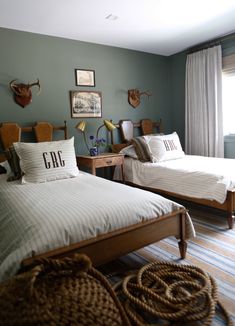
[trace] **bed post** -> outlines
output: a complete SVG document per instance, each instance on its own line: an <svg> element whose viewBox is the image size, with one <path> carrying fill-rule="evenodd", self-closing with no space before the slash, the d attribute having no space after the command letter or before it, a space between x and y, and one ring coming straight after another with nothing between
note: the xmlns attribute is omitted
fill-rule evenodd
<svg viewBox="0 0 235 326"><path fill-rule="evenodd" d="M187 246L187 242L185 240L185 228L186 212L181 212L179 217L180 219L180 241L178 243L180 254L180 255L183 260L186 256Z"/></svg>
<svg viewBox="0 0 235 326"><path fill-rule="evenodd" d="M229 229L233 229L234 225L234 217L233 212L231 212L229 211L227 215L227 221L229 228Z"/></svg>
<svg viewBox="0 0 235 326"><path fill-rule="evenodd" d="M233 229L234 223L234 213L233 215L234 209L234 201L235 191L231 190L229 192L228 190L227 201L227 221L229 229Z"/></svg>

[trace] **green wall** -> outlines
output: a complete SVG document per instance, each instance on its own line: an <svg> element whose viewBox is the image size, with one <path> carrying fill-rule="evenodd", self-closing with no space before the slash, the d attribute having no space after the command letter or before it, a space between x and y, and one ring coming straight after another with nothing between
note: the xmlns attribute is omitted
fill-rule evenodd
<svg viewBox="0 0 235 326"><path fill-rule="evenodd" d="M81 153L85 151L82 138L74 127L80 119L71 119L69 90L88 90L101 91L103 107L102 118L94 118L86 119L88 134L94 134L98 126L102 124L102 119L112 119L115 123L122 119L131 119L136 122L143 118L157 119L162 118L165 132L171 132L173 126L181 128L181 123L172 126L171 112L174 112L174 120L178 117L173 107L174 102L170 92L169 58L135 51L71 40L0 28L0 39L1 43L0 60L0 122L12 121L17 122L23 126L30 125L36 121L48 121L60 125L67 119L69 136L75 136L76 148L77 152ZM33 101L29 106L22 108L15 103L9 85L9 81L16 79L24 83L36 81L38 77L40 81L42 89L41 95L36 96L37 88L33 87ZM96 87L75 87L75 68L95 70ZM149 98L143 95L141 105L135 109L130 106L127 101L127 89L138 88L142 91L149 90L153 95ZM177 58L175 67L177 67Z"/></svg>
<svg viewBox="0 0 235 326"><path fill-rule="evenodd" d="M35 34L0 28L0 39L1 43L0 60L0 122L12 121L17 122L23 126L31 125L36 121L49 121L58 125L62 124L65 119L68 125L69 136L75 136L76 152L81 153L87 152L83 143L82 135L77 132L74 127L80 119L72 119L71 114L69 90L93 90L102 92L102 118L87 118L87 134L93 134L102 123L102 119L112 119L115 123L122 119L131 119L136 122L143 118L149 118L155 120L162 118L165 133L177 130L184 148L185 112L185 66L187 53L183 52L167 57L124 49ZM15 103L9 85L9 81L16 79L24 83L36 81L38 77L42 87L41 95L36 96L37 88L33 88L33 101L29 106L22 108ZM79 87L75 85L75 68L95 70L96 87ZM138 88L142 91L150 90L152 97L142 96L140 105L135 109L130 106L127 101L127 89ZM235 40L222 42L223 55L235 53ZM225 144L225 153L227 157L235 157L235 145L229 138L229 147ZM100 135L106 136L104 127Z"/></svg>

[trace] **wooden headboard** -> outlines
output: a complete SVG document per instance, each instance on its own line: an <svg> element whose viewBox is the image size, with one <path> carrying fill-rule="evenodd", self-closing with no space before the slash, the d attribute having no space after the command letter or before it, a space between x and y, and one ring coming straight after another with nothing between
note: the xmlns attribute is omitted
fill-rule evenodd
<svg viewBox="0 0 235 326"><path fill-rule="evenodd" d="M116 127L120 132L121 142L122 144L126 144L131 141L131 140L134 136L135 132L134 133L135 128L141 129L140 130L140 134L142 135L146 135L156 133L162 133L163 131L163 127L161 118L159 121L153 122L152 120L148 119L142 119L139 123L134 123L130 120L120 120L118 124L114 124ZM111 142L114 151L119 151L119 147L124 147L119 144L114 144L114 131L112 131L111 134Z"/></svg>
<svg viewBox="0 0 235 326"><path fill-rule="evenodd" d="M47 141L51 141L53 137L53 132L57 130L60 130L64 132L64 139L68 139L67 132L67 128L66 121L64 121L64 125L62 126L55 126L51 124L48 122L36 122L34 126L30 127L21 127L16 123L9 122L3 123L0 124L0 139L3 150L7 150L14 142L22 141L21 140L22 133L34 133L37 142ZM4 155L0 153L0 161L4 160Z"/></svg>

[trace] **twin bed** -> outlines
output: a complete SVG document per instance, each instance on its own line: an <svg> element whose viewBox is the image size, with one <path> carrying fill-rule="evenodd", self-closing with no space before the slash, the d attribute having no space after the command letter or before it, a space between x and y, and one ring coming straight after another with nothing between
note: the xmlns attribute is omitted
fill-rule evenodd
<svg viewBox="0 0 235 326"><path fill-rule="evenodd" d="M178 240L180 256L185 257L187 247L186 240L195 235L193 226L189 215L184 207L170 200L164 198L156 194L104 179L79 171L76 165L76 159L72 138L60 141L52 141L52 134L56 131L64 131L64 138L67 138L67 125L55 127L48 123L41 122L32 127L21 128L16 123L5 123L0 126L0 136L2 147L6 150L13 147L20 159L21 175L15 175L9 179L9 173L0 175L0 281L5 280L34 263L35 259L47 257L55 258L67 256L71 256L77 252L82 252L88 255L96 266L122 255L170 236L175 236ZM21 136L25 132L35 135L36 144L20 142ZM5 168L8 163L4 162Z"/></svg>
<svg viewBox="0 0 235 326"><path fill-rule="evenodd" d="M184 155L175 159L158 162L142 162L137 159L136 152L129 146L134 137L134 127L140 128L142 135L152 135L156 130L161 133L161 121L154 123L146 118L139 123L133 123L129 120L123 120L115 126L121 131L121 143L112 146L114 151L121 151L126 155L124 168L126 185L103 179L80 171L77 167L73 139L68 139L66 123L62 126L54 126L46 122L38 122L32 127L20 127L15 123L3 123L0 127L0 138L3 149L9 152L16 151L20 161L21 174L16 176L10 171L0 175L0 282L34 264L35 259L48 257L55 258L70 256L77 252L82 252L88 255L96 266L172 235L177 237L181 259L185 257L187 246L186 240L195 235L191 220L185 208L173 201L156 194L157 193L198 203L221 209L226 212L229 228L233 228L235 205L235 183L234 160L210 158ZM35 143L26 145L21 140L22 133L27 133L34 137ZM65 140L53 141L53 133L62 131ZM174 144L170 140L166 145L174 148ZM118 172L116 168L115 175L118 180ZM2 154L0 161L6 160ZM8 167L6 161L2 165ZM144 188L148 192L137 188Z"/></svg>
<svg viewBox="0 0 235 326"><path fill-rule="evenodd" d="M212 158L192 155L186 155L181 151L174 151L177 155L175 159L169 156L171 153L169 146L165 154L172 159L161 160L153 162L141 162L132 147L133 139L141 138L138 142L134 142L135 147L142 137L137 137L142 134L147 141L151 141L151 137L160 139L167 140L166 146L173 144L168 139L176 139L174 134L166 136L162 135L162 126L161 121L153 123L150 119L145 119L138 123L134 123L130 120L122 120L116 126L120 132L121 138L121 143L120 143L113 145L113 150L125 154L124 167L125 179L127 184L164 195L216 208L226 212L227 216L227 220L229 228L233 228L234 221L235 201L235 159ZM156 151L156 147L160 144L155 142L152 149ZM115 178L119 180L119 174L116 168ZM134 131L136 127L139 131L136 138ZM149 149L142 148L143 154ZM112 143L114 144L114 135L112 135ZM156 132L159 134L156 138Z"/></svg>

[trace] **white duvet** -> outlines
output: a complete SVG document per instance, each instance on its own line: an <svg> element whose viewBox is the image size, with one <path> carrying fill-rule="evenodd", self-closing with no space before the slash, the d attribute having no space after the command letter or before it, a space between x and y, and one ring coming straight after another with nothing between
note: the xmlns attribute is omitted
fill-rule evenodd
<svg viewBox="0 0 235 326"><path fill-rule="evenodd" d="M38 184L20 184L19 181L7 182L5 176L0 176L0 282L16 273L22 259L50 250L95 237L100 234L108 232L175 211L182 206L155 194L130 187L80 172L79 177ZM187 237L194 236L194 230L189 216L187 216Z"/></svg>
<svg viewBox="0 0 235 326"><path fill-rule="evenodd" d="M213 158L200 156L186 155L182 158L156 163L143 163L135 159L129 158L125 158L124 171L126 180L141 186L155 188L191 197L211 200L215 200L220 203L225 202L227 190L231 189L235 187L235 160L233 159ZM119 171L115 170L115 178L119 179Z"/></svg>

